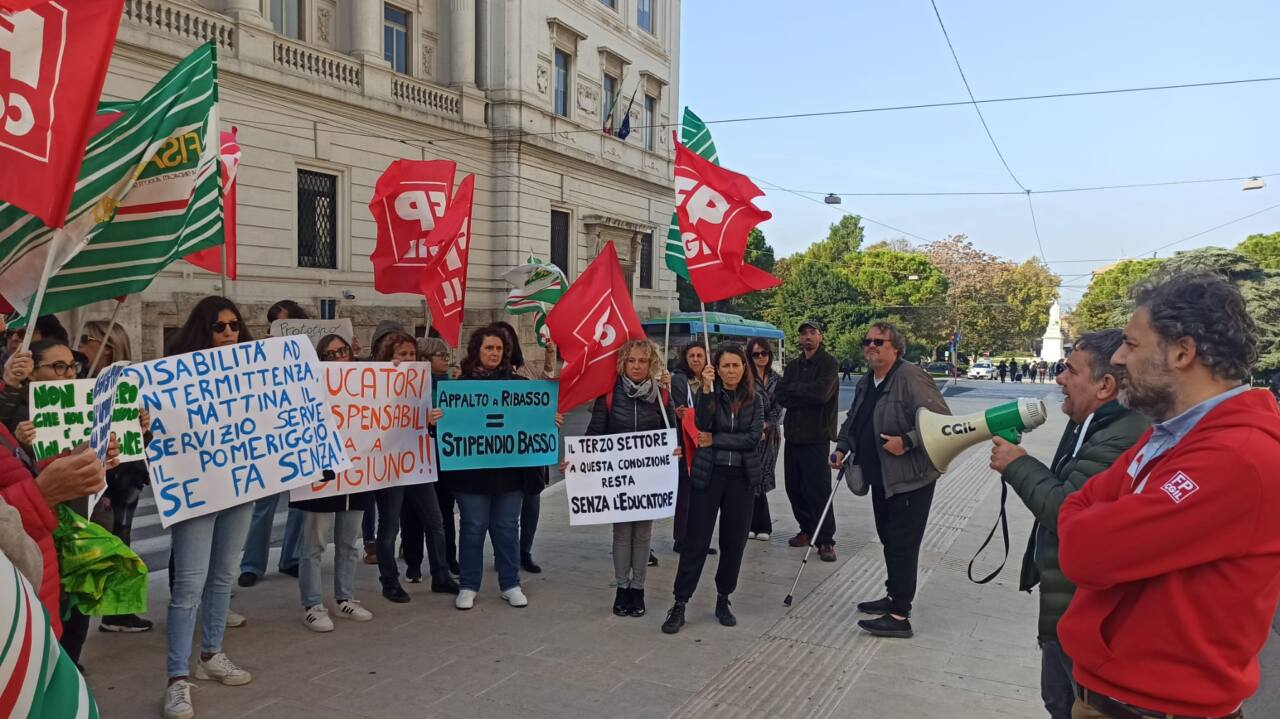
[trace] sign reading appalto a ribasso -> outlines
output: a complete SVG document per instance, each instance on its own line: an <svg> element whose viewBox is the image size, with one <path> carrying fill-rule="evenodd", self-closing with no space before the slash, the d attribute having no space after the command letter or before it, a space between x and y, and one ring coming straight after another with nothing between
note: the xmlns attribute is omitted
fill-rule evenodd
<svg viewBox="0 0 1280 719"><path fill-rule="evenodd" d="M440 466L443 471L513 467L534 467L555 464L558 459L559 433L555 420L559 384L552 381L455 380L441 383L436 392L436 407L444 412L437 431Z"/></svg>
<svg viewBox="0 0 1280 719"><path fill-rule="evenodd" d="M571 526L660 519L674 516L679 460L673 453L678 445L676 429L666 429L646 432L565 438L565 481Z"/></svg>

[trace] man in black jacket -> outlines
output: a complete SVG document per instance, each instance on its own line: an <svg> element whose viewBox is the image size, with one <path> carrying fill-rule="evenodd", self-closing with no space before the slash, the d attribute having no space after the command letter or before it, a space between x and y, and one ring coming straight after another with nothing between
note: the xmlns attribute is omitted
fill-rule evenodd
<svg viewBox="0 0 1280 719"><path fill-rule="evenodd" d="M777 402L787 410L784 420L784 458L785 486L800 532L789 541L791 547L805 547L814 536L822 561L835 561L834 538L835 527L834 508L828 512L821 526L816 526L831 492L831 474L828 464L830 443L835 440L839 388L838 363L823 347L823 327L817 321L805 321L798 327L798 339L804 354L787 365L777 392Z"/></svg>

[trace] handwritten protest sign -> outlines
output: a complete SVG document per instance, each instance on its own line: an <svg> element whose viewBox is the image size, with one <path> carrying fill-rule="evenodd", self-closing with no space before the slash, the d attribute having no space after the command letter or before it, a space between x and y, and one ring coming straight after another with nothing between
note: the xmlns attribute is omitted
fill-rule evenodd
<svg viewBox="0 0 1280 719"><path fill-rule="evenodd" d="M242 343L131 365L125 375L138 385L141 406L151 413L153 438L147 448L147 461L163 527L309 484L326 470L341 471L351 467L325 401L320 367L314 347L305 336L295 336Z"/></svg>
<svg viewBox="0 0 1280 719"><path fill-rule="evenodd" d="M674 516L678 478L678 458L672 455L678 442L676 429L598 436L565 438L565 484L569 505L571 526L660 519Z"/></svg>
<svg viewBox="0 0 1280 719"><path fill-rule="evenodd" d="M113 419L113 409L117 394L119 382L127 363L117 363L102 369L94 382L92 411L93 423L90 443L100 462L106 462Z"/></svg>
<svg viewBox="0 0 1280 719"><path fill-rule="evenodd" d="M434 443L428 432L432 388L430 363L371 363L323 362L325 395L331 417L344 441L344 448L352 461L352 469L337 474L335 479L292 490L290 500L297 501L361 492L389 487L433 482L437 480Z"/></svg>
<svg viewBox="0 0 1280 719"><path fill-rule="evenodd" d="M313 347L325 336L332 334L338 335L349 343L353 342L354 332L350 318L329 320L299 319L282 319L273 321L270 326L270 335L274 337L282 337L298 335L305 335L311 340Z"/></svg>
<svg viewBox="0 0 1280 719"><path fill-rule="evenodd" d="M444 412L437 433L441 470L446 470L543 466L558 462L558 429L555 424L558 384L552 381L501 381L462 380L440 383L435 405Z"/></svg>
<svg viewBox="0 0 1280 719"><path fill-rule="evenodd" d="M42 461L70 450L78 444L90 441L94 425L94 379L32 382L29 389L29 405L36 434L33 450L37 459ZM120 381L117 386L115 401L111 410L111 431L115 433L120 445L122 462L142 460L144 456L143 437L139 422L138 393L137 386L130 381Z"/></svg>

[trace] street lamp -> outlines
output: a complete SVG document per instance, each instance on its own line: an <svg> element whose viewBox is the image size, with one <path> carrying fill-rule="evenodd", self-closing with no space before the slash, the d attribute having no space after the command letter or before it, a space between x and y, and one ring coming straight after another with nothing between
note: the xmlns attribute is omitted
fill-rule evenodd
<svg viewBox="0 0 1280 719"><path fill-rule="evenodd" d="M1242 191L1246 191L1262 189L1265 187L1265 182L1256 176L1244 181L1242 188Z"/></svg>
<svg viewBox="0 0 1280 719"><path fill-rule="evenodd" d="M825 204L832 205L838 205L842 203L842 198L834 193L829 193L824 199Z"/></svg>

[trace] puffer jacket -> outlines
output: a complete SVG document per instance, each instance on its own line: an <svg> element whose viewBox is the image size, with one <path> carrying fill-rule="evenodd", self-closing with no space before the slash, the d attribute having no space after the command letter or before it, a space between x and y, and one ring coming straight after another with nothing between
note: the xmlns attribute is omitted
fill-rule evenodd
<svg viewBox="0 0 1280 719"><path fill-rule="evenodd" d="M57 517L47 504L34 479L32 469L34 465L20 458L17 442L6 428L0 427L0 495L21 514L24 530L39 546L43 563L43 577L37 588L40 599L48 613L55 635L60 637L62 629L60 621L60 571L52 534L57 525Z"/></svg>
<svg viewBox="0 0 1280 719"><path fill-rule="evenodd" d="M1066 611L1076 588L1063 573L1059 564L1059 538L1057 532L1059 509L1068 495L1080 489L1093 476L1106 469L1138 440L1150 424L1148 419L1113 400L1096 411L1085 430L1084 441L1075 452L1081 425L1070 423L1062 437L1051 467L1028 455L1009 463L1002 477L1018 495L1036 518L1023 560L1019 588L1028 592L1039 583L1040 587L1038 632L1041 640L1057 641L1057 623Z"/></svg>
<svg viewBox="0 0 1280 719"><path fill-rule="evenodd" d="M762 483L762 468L760 455L761 439L765 418L764 402L758 392L753 394L753 402L740 408L736 414L732 409L732 395L717 382L712 393L701 393L696 396L697 405L695 418L698 430L712 434L712 447L698 449L694 456L691 475L693 490L708 488L715 466L736 464L744 468L752 491Z"/></svg>
<svg viewBox="0 0 1280 719"><path fill-rule="evenodd" d="M659 402L650 402L633 399L627 396L623 381L620 377L612 390L612 407L605 396L598 397L594 403L586 435L591 436L599 435L660 430L668 427L679 428L671 402L673 398L658 396L664 407L659 408ZM668 418L664 423L663 414Z"/></svg>

